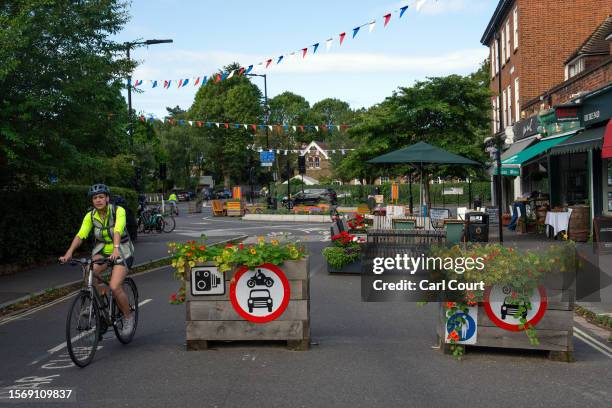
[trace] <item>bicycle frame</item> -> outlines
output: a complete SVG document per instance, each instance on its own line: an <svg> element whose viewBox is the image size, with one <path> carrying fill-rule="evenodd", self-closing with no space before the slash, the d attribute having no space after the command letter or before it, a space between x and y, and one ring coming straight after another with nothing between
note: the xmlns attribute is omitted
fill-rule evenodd
<svg viewBox="0 0 612 408"><path fill-rule="evenodd" d="M103 306L102 297L98 291L96 286L94 283L94 264L93 260L90 260L86 265L80 264L83 272L83 280L88 279L85 287L81 289L81 292L86 292L90 294L96 303L101 314L107 325L114 325L116 314L114 309L113 294L109 287L108 304L109 305ZM109 282L105 280L101 275L99 279L108 286ZM90 314L89 318L91 318L91 308L90 310Z"/></svg>

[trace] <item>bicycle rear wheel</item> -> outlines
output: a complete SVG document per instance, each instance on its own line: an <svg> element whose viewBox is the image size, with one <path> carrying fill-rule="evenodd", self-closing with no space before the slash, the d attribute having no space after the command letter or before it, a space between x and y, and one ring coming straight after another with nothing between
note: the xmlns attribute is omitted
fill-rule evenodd
<svg viewBox="0 0 612 408"><path fill-rule="evenodd" d="M163 218L164 222L164 227L163 231L167 233L174 231L176 224L174 216L170 215L171 216L166 216Z"/></svg>
<svg viewBox="0 0 612 408"><path fill-rule="evenodd" d="M134 319L133 327L130 333L123 333L123 316L114 297L113 298L113 306L115 313L115 315L113 327L117 338L122 344L127 344L131 342L135 334L138 321L138 308L139 298L137 288L135 283L131 278L127 277L123 283L123 290L127 297L131 313Z"/></svg>
<svg viewBox="0 0 612 408"><path fill-rule="evenodd" d="M81 292L72 302L68 315L66 325L66 333L67 349L72 360L78 367L85 367L92 361L96 352L99 339L100 325L100 314L97 303L93 299L90 293L86 292Z"/></svg>

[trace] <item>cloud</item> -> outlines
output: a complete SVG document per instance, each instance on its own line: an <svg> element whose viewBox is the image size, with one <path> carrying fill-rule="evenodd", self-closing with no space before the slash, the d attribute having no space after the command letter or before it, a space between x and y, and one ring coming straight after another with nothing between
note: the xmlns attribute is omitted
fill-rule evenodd
<svg viewBox="0 0 612 408"><path fill-rule="evenodd" d="M434 15L470 10L481 9L486 6L485 0L416 0L414 4L415 9L419 12L426 15Z"/></svg>

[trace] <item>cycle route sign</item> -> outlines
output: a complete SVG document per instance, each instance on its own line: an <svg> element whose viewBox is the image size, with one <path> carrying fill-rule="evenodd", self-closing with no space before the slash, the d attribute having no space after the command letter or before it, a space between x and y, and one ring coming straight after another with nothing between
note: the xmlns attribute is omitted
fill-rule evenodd
<svg viewBox="0 0 612 408"><path fill-rule="evenodd" d="M511 285L495 285L485 290L484 307L488 317L498 327L511 331L519 331L524 330L519 319L513 316L517 313L518 309L513 303L513 289ZM546 311L548 302L545 289L541 284L538 288L534 289L530 297L531 309L523 313L523 317L527 319L527 323L535 326L542 318Z"/></svg>
<svg viewBox="0 0 612 408"><path fill-rule="evenodd" d="M265 323L273 321L283 314L289 304L290 294L289 282L283 272L278 266L271 264L265 264L252 269L244 266L237 271L230 284L230 299L235 310L240 316L249 321L257 323Z"/></svg>

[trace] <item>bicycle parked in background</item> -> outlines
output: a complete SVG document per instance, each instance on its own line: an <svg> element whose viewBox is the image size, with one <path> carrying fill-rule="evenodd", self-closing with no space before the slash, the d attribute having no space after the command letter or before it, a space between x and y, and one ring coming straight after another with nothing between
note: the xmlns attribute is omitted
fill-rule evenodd
<svg viewBox="0 0 612 408"><path fill-rule="evenodd" d="M84 367L91 363L97 350L97 346L104 333L112 326L118 340L123 344L127 344L131 342L134 336L138 321L138 293L136 285L130 277L126 277L123 282L123 289L127 296L130 312L134 317L134 323L131 331L127 334L123 329L123 318L122 313L109 287L105 295L100 294L93 282L94 277L93 264L106 264L113 266L113 261L106 259L95 260L91 258L85 258L77 259L73 258L68 262L72 265L80 265L83 273L83 287L72 303L66 320L66 337L68 352L73 362L80 367ZM103 284L108 285L109 281L101 276Z"/></svg>
<svg viewBox="0 0 612 408"><path fill-rule="evenodd" d="M166 215L162 214L159 206L152 206L141 209L138 219L138 233L156 232L160 233L164 232L169 233L173 231L177 225L173 215L169 214Z"/></svg>

